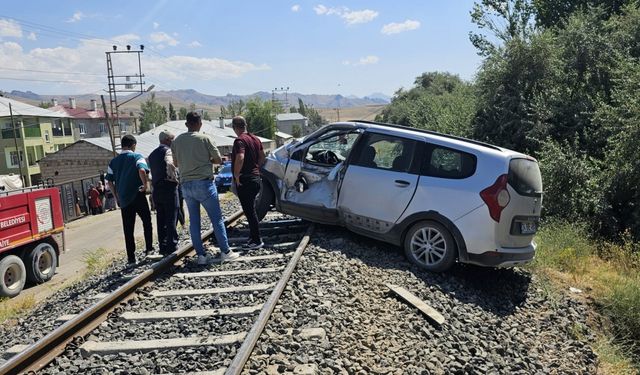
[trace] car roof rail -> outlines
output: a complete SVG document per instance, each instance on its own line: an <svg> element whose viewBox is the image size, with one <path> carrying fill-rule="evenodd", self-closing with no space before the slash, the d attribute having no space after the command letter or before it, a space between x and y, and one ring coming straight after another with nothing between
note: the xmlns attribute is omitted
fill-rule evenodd
<svg viewBox="0 0 640 375"><path fill-rule="evenodd" d="M483 142L462 137L451 135L429 130L416 128L407 126L374 121L364 120L352 120L348 122L371 124L401 129L409 130L418 132L452 139L466 142L500 151L503 151L503 149L497 146L493 145Z"/></svg>

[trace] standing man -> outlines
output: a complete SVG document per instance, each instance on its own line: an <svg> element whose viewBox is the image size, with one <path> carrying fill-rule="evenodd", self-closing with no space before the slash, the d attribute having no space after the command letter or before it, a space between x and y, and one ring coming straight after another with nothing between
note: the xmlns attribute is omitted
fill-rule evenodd
<svg viewBox="0 0 640 375"><path fill-rule="evenodd" d="M201 265L207 264L210 260L203 246L200 232L201 228L200 205L204 206L212 224L217 243L220 248L222 261L235 259L240 255L230 250L218 198L218 194L214 183L213 164L219 164L221 160L219 151L208 136L199 132L202 126L200 115L195 112L189 112L186 117L186 125L189 131L180 135L173 141L171 148L173 152L174 165L179 169L182 189L189 213L191 241L198 255L197 263Z"/></svg>
<svg viewBox="0 0 640 375"><path fill-rule="evenodd" d="M160 145L149 155L148 159L152 177L152 197L156 211L158 240L160 253L165 256L175 251L178 243L178 235L176 229L178 210L178 181L176 172L176 168L173 163L173 159L172 152L170 147L175 137L170 131L162 131L159 135Z"/></svg>
<svg viewBox="0 0 640 375"><path fill-rule="evenodd" d="M243 246L246 249L258 249L264 247L259 231L259 222L255 207L255 199L261 188L260 166L264 163L265 157L262 144L256 136L248 132L246 120L241 116L237 116L232 119L232 127L237 136L233 144L231 161L232 159L233 182L236 186L237 194L241 204L244 213L248 220L250 231L250 238L247 243Z"/></svg>
<svg viewBox="0 0 640 375"><path fill-rule="evenodd" d="M147 176L148 168L143 156L135 152L137 141L132 135L124 135L121 140L122 151L119 155L111 160L109 164L106 177L118 203L120 207L128 261L128 266L134 265L136 261L135 254L135 241L134 234L136 213L140 217L143 223L146 251L147 256L152 252L152 227L150 211L145 195L147 184Z"/></svg>

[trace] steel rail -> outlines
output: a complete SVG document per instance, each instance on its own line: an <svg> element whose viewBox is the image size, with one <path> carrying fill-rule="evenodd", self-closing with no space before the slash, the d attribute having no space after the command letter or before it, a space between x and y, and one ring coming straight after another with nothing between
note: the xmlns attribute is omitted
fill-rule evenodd
<svg viewBox="0 0 640 375"><path fill-rule="evenodd" d="M276 286L267 301L264 305L256 321L253 325L242 344L232 362L225 372L225 375L239 375L242 371L251 354L271 315L290 278L310 240L310 238L315 229L315 225L311 224L308 229L288 264Z"/></svg>
<svg viewBox="0 0 640 375"><path fill-rule="evenodd" d="M58 354L64 351L64 347L75 337L94 322L101 317L105 318L109 311L130 296L141 286L162 273L193 250L192 244L188 243L152 266L69 321L54 330L9 360L0 367L0 375L11 374L17 374L29 371L35 371L42 368ZM225 220L225 226L229 226L244 215L241 209ZM214 231L210 229L202 235L203 240L209 238ZM50 355L53 351L56 355Z"/></svg>

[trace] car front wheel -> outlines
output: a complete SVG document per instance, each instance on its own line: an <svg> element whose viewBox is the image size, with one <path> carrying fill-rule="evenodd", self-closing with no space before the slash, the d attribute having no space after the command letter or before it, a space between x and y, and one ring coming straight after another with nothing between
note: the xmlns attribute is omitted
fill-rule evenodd
<svg viewBox="0 0 640 375"><path fill-rule="evenodd" d="M456 249L452 237L447 229L439 223L432 221L422 221L413 225L408 232L404 241L404 248L407 258L413 263L427 270L435 272L442 272L451 268L455 262L456 256Z"/></svg>

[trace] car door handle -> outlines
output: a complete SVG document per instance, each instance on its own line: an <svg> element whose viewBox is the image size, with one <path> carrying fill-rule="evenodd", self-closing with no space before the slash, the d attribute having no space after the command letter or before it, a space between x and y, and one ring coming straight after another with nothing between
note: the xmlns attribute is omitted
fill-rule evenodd
<svg viewBox="0 0 640 375"><path fill-rule="evenodd" d="M402 180L395 180L396 185L398 186L405 187L410 185L410 182Z"/></svg>

